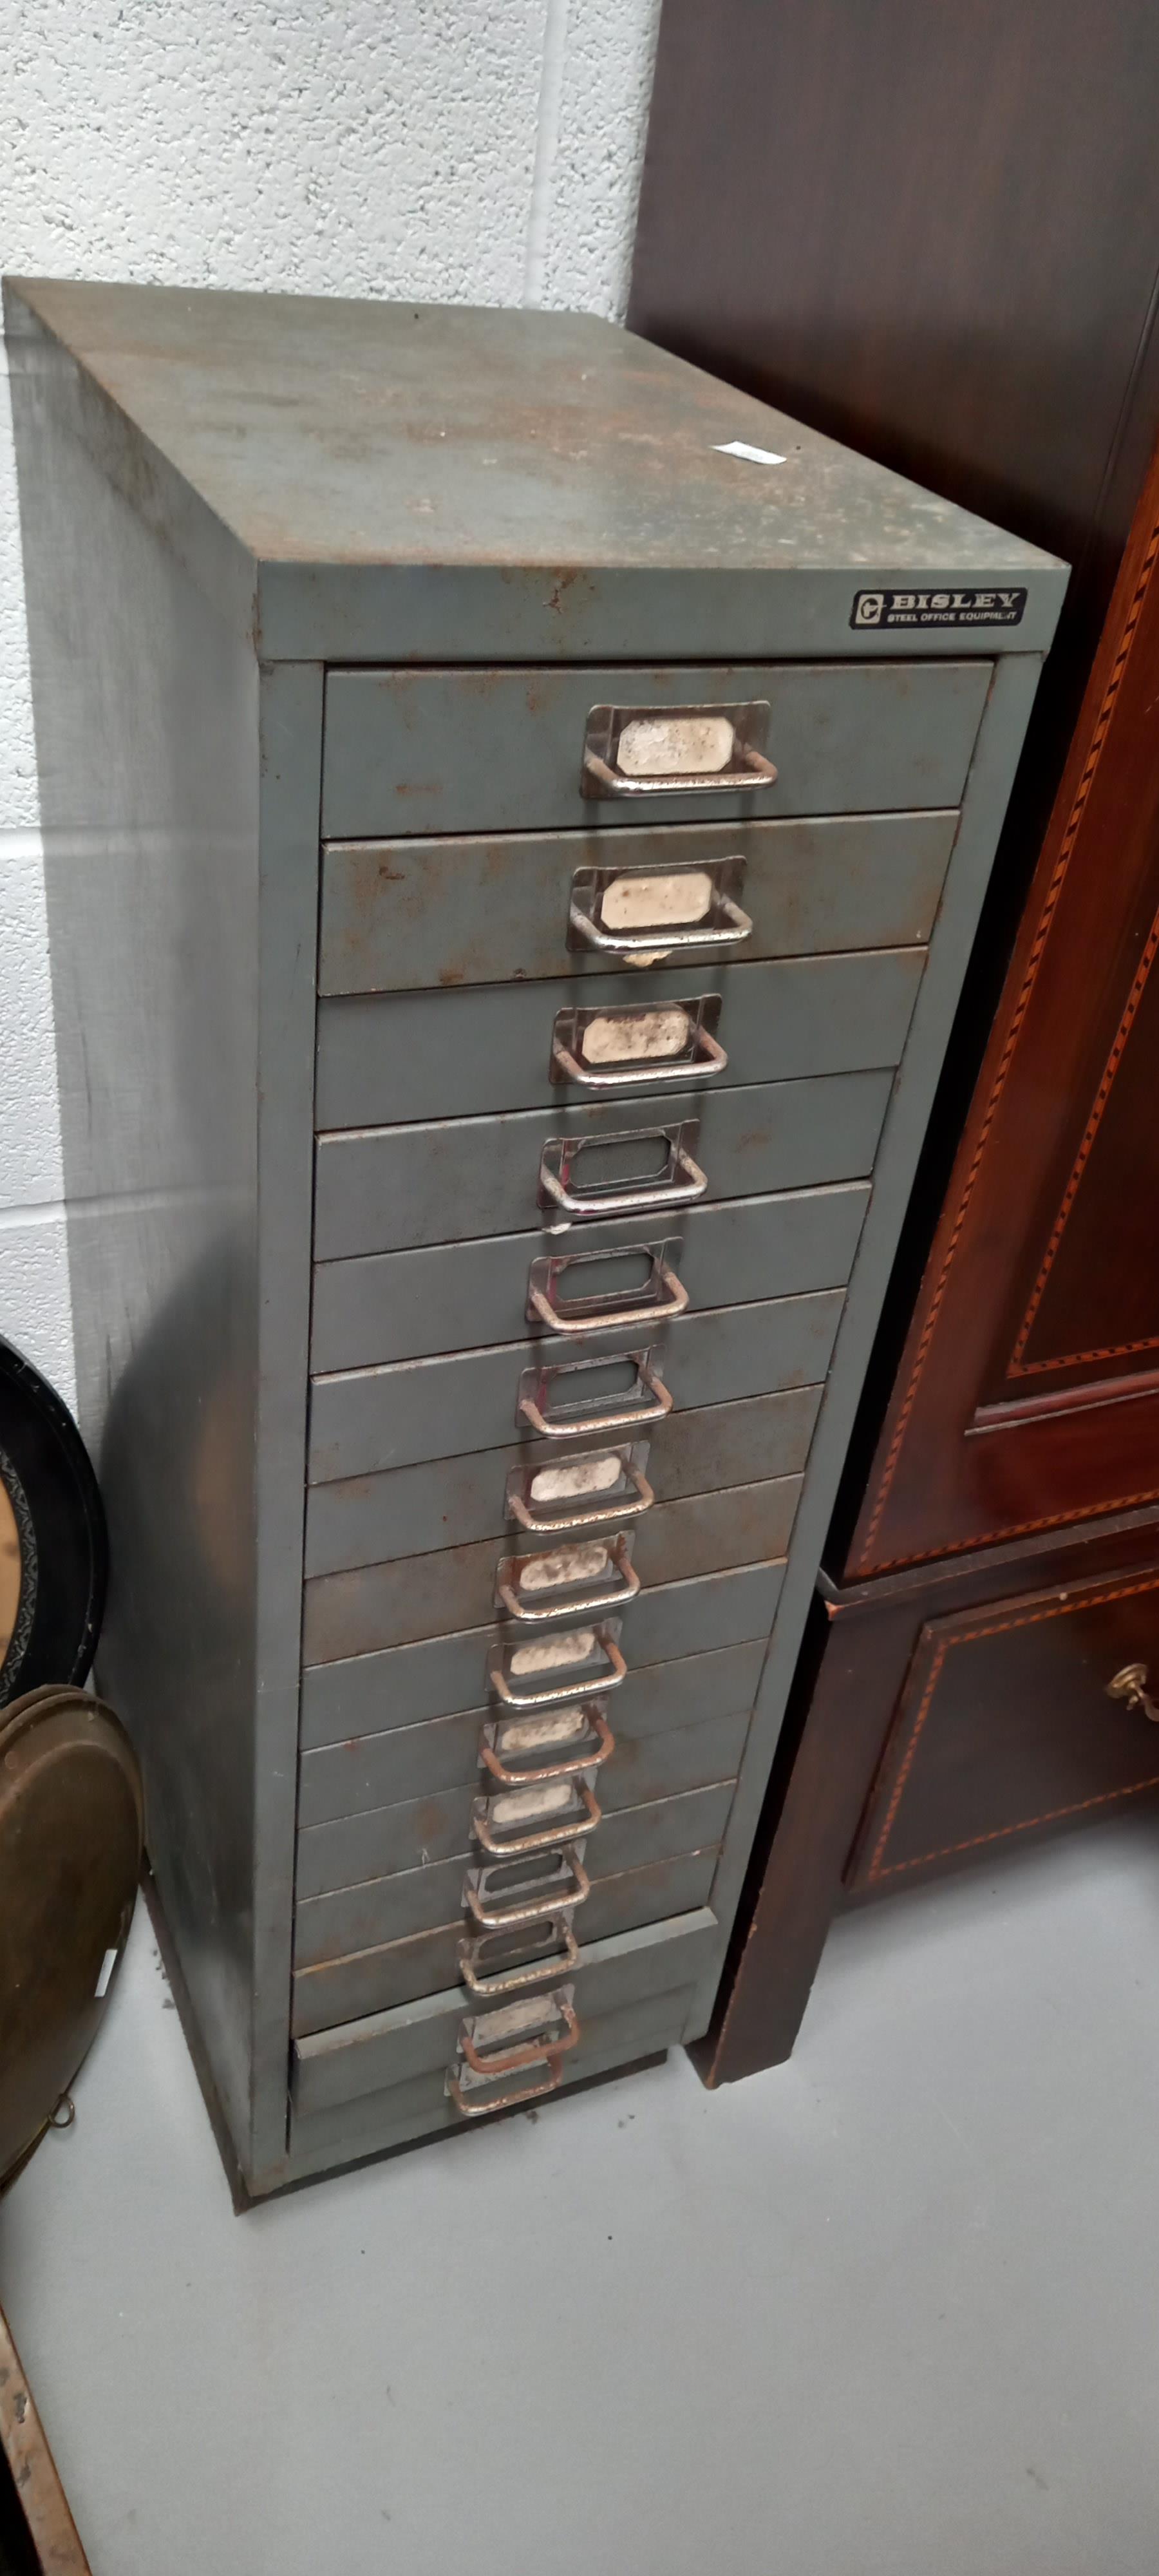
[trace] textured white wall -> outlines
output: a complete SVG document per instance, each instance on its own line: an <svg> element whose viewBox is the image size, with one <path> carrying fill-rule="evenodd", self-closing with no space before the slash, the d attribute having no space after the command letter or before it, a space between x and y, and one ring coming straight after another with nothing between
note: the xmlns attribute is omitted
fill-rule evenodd
<svg viewBox="0 0 1159 2576"><path fill-rule="evenodd" d="M146 0L0 0L7 156L0 262L18 273L582 308L617 317L623 312L659 0L242 0L189 0L181 11ZM10 429L5 401L0 419L0 1085L0 1333L17 1342L70 1396L72 1357L41 864Z"/></svg>

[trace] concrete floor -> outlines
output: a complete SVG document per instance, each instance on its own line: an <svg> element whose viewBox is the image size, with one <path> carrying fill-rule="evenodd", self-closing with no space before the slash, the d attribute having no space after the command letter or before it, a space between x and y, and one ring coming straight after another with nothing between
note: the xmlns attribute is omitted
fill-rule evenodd
<svg viewBox="0 0 1159 2576"><path fill-rule="evenodd" d="M465 2141L446 2142L235 2218L144 1913L104 2033L78 2085L75 2130L48 2141L0 2211L0 2288L97 2576L566 2576L765 2576L1156 2576L1159 2543L1159 1830L1137 1817L928 1892L893 1898L835 1932L793 2065L709 2097L683 2060Z"/></svg>

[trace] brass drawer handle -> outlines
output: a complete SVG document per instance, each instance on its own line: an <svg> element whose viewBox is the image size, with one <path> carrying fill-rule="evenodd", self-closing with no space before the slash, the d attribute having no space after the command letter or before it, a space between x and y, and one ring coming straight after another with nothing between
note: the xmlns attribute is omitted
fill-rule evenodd
<svg viewBox="0 0 1159 2576"><path fill-rule="evenodd" d="M634 1249L650 1255L650 1277L644 1288L637 1292L633 1300L618 1307L606 1308L597 1295L578 1299L565 1310L557 1301L557 1281L574 1256L542 1257L532 1263L529 1281L527 1319L545 1324L555 1332L582 1336L598 1330L628 1330L670 1322L683 1313L689 1304L689 1294L660 1251L643 1245Z"/></svg>
<svg viewBox="0 0 1159 2576"><path fill-rule="evenodd" d="M538 1188L539 1204L568 1221L643 1214L693 1203L704 1197L708 1186L707 1176L688 1151L688 1138L695 1140L699 1122L693 1120L672 1128L658 1126L593 1138L581 1136L548 1138L542 1146ZM581 1154L597 1144L600 1148L652 1140L662 1141L667 1148L665 1167L655 1179L622 1189L613 1184L593 1183L586 1193L573 1187L571 1178Z"/></svg>
<svg viewBox="0 0 1159 2576"><path fill-rule="evenodd" d="M489 1883L495 1872L495 1863L468 1872L464 1890L464 1903L473 1918L485 1932L515 1929L542 1922L566 1907L569 1911L587 1900L591 1883L576 1847L566 1844L558 1852L558 1870L542 1879L544 1894L521 1900L517 1892L512 1903L497 1902Z"/></svg>
<svg viewBox="0 0 1159 2576"><path fill-rule="evenodd" d="M529 2004L511 2007L497 2013L475 2016L464 2022L459 2035L458 2049L470 2072L485 2081L496 2080L543 2062L552 2063L576 2047L581 2030L569 1989L544 1996L541 2007ZM533 2018L537 2012L540 2024L552 2018L563 2022L563 2034L558 2038L543 2030L534 2038L488 2052L478 2044L480 2036L485 2037L488 2022L513 2020L516 2015Z"/></svg>
<svg viewBox="0 0 1159 2576"><path fill-rule="evenodd" d="M580 1814L554 1815L548 1824L521 1835L496 1835L492 1819L493 1808L505 1798L513 1800L519 1797L519 1789L504 1791L498 1801L484 1798L474 1801L471 1829L482 1848L494 1859L512 1858L548 1849L559 1843L561 1834L585 1835L602 1821L602 1810L586 1782L577 1777L569 1782L560 1780L555 1786L567 1786L580 1804Z"/></svg>
<svg viewBox="0 0 1159 2576"><path fill-rule="evenodd" d="M543 1928L554 1931L557 1948L535 1960L509 1969L487 1971L483 1956L503 1935L482 1933L460 1943L458 1962L459 1974L469 1991L488 2001L523 1991L572 1969L579 1963L580 1951L566 1910L560 1909L541 1918Z"/></svg>
<svg viewBox="0 0 1159 2576"><path fill-rule="evenodd" d="M530 1711L562 1705L573 1698L577 1687L574 1671L563 1684L521 1691L513 1686L512 1674L518 1680L515 1655L511 1658L512 1672L505 1671L499 1650L493 1649L488 1663L487 1678L490 1689L507 1708L517 1711ZM596 1686L602 1694L618 1687L626 1677L627 1665L613 1634L602 1628L593 1631L591 1652L598 1643L606 1658L608 1669L598 1676ZM563 1636L551 1642L561 1647L567 1644L567 1638Z"/></svg>
<svg viewBox="0 0 1159 2576"><path fill-rule="evenodd" d="M580 790L585 798L637 798L661 795L748 792L773 785L778 772L763 750L771 711L768 700L726 705L659 707L593 706L587 718Z"/></svg>
<svg viewBox="0 0 1159 2576"><path fill-rule="evenodd" d="M650 1007L608 1006L597 1008L568 1007L556 1014L549 1075L553 1083L569 1082L591 1091L654 1088L666 1084L686 1085L715 1077L727 1067L728 1057L714 1035L721 1007L720 995L706 995L684 1003Z"/></svg>
<svg viewBox="0 0 1159 2576"><path fill-rule="evenodd" d="M561 1550L528 1556L508 1556L501 1559L496 1578L495 1605L523 1624L541 1624L563 1617L587 1617L624 1607L640 1590L640 1580L629 1560L631 1532L619 1532L609 1541L580 1543ZM615 1569L619 1581L611 1585L599 1581L595 1558ZM527 1602L528 1589L566 1595L538 1605ZM592 1580L597 1588L585 1593L579 1587ZM535 1581L536 1569L543 1569L542 1581ZM569 1571L568 1560L574 1561L575 1571ZM581 1561L592 1558L590 1566Z"/></svg>
<svg viewBox="0 0 1159 2576"><path fill-rule="evenodd" d="M631 1447L601 1457L598 1452L559 1462L558 1467L511 1469L507 1480L506 1503L507 1514L529 1533L538 1537L606 1527L621 1519L638 1517L654 1506L655 1495ZM538 1487L547 1486L558 1492L565 1508L552 1512L538 1512L532 1508ZM608 1494L611 1481L606 1471L615 1467L621 1491L610 1499L585 1503L579 1498L586 1492ZM645 1455L647 1443L640 1446Z"/></svg>
<svg viewBox="0 0 1159 2576"><path fill-rule="evenodd" d="M547 1368L528 1368L521 1378L516 1411L517 1428L527 1424L541 1437L554 1440L608 1434L621 1429L630 1429L664 1419L672 1411L674 1399L653 1368L647 1351L623 1354L624 1363L635 1366L639 1388L646 1389L651 1401L620 1405L584 1414L569 1410L560 1416L550 1417L542 1410L549 1383L587 1371L604 1370L612 1363L605 1359L578 1361Z"/></svg>
<svg viewBox="0 0 1159 2576"><path fill-rule="evenodd" d="M600 1767L613 1755L615 1739L598 1702L584 1701L559 1711L554 1724L550 1716L522 1721L502 1719L485 1723L480 1750L480 1762L503 1789L563 1780ZM528 1737L528 1750L544 1752L552 1745L562 1745L580 1739L579 1749L561 1759L513 1769L509 1766L513 1740L522 1732ZM594 1736L594 1744L586 1742L589 1735Z"/></svg>
<svg viewBox="0 0 1159 2576"><path fill-rule="evenodd" d="M1159 1724L1159 1709L1147 1690L1148 1667L1145 1663L1138 1662L1122 1667L1105 1687L1107 1695L1126 1704L1150 1722Z"/></svg>

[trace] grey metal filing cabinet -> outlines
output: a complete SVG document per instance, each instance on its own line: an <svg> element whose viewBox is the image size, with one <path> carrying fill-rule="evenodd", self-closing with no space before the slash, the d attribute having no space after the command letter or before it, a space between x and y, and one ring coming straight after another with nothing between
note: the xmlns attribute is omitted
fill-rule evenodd
<svg viewBox="0 0 1159 2576"><path fill-rule="evenodd" d="M877 1314L1025 723L1066 578L1059 564L594 319L17 282L8 297L83 1426L98 1451L114 1546L102 1676L144 1757L152 1857L209 2091L251 2193L474 2120L699 2035L706 2025Z"/></svg>

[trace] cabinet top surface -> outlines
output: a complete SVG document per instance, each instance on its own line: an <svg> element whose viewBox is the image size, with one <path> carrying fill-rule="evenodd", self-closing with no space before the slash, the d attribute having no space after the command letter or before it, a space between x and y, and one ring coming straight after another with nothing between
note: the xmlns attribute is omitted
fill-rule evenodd
<svg viewBox="0 0 1159 2576"><path fill-rule="evenodd" d="M88 438L116 433L153 452L259 565L535 567L765 573L836 569L1030 578L1058 574L1054 559L612 325L585 315L15 279L8 284L8 331L15 373L42 362L46 338L61 345L107 402L80 406ZM770 452L775 464L719 452L733 440Z"/></svg>

